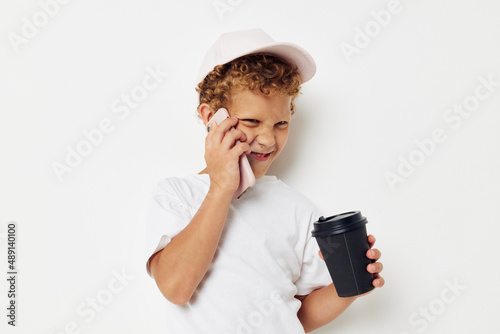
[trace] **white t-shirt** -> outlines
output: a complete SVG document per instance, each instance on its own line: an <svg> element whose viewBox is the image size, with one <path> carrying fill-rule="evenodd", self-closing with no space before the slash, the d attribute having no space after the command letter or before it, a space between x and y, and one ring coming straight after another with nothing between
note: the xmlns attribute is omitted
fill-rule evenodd
<svg viewBox="0 0 500 334"><path fill-rule="evenodd" d="M273 176L264 176L238 200L233 200L229 208L227 218L214 259L207 272L188 304L180 306L167 302L170 310L168 333L197 334L240 334L260 333L285 334L305 333L296 313L302 303L293 296L308 294L315 289L331 284L331 279L324 262L319 256L317 242L311 235L312 223L318 220L319 216L314 207L306 198ZM146 248L148 274L150 256L162 249L191 221L208 192L210 181L208 174L179 178L169 178L160 181L153 190L149 206Z"/></svg>

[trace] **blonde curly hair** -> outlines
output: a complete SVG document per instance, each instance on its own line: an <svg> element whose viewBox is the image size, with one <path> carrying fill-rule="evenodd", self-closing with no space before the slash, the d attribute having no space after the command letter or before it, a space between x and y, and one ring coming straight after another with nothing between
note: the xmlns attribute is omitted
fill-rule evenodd
<svg viewBox="0 0 500 334"><path fill-rule="evenodd" d="M257 91L267 96L272 93L285 94L292 97L290 107L292 115L295 111L294 99L299 95L302 81L298 71L297 66L288 64L277 57L265 54L253 54L243 56L223 65L217 65L198 85L196 90L199 94L198 116L201 117L199 111L200 106L203 102L209 104L212 110L217 110L222 107L229 108L232 102L231 97L236 93L245 90Z"/></svg>

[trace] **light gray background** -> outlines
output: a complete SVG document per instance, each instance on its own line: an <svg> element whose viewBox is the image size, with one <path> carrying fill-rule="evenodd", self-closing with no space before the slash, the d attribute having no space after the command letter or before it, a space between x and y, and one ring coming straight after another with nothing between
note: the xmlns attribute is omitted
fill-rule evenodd
<svg viewBox="0 0 500 334"><path fill-rule="evenodd" d="M163 299L144 269L143 244L146 203L153 185L163 177L196 173L204 167L203 152L204 128L196 117L195 77L205 51L223 31L260 27L276 39L294 42L309 50L318 64L317 76L305 86L297 102L289 143L271 171L309 197L325 215L359 209L369 220L368 231L376 236L383 255L385 287L356 302L337 320L315 333L498 333L498 240L500 169L500 87L496 86L460 124L443 119L453 104L474 103L474 95L482 77L500 83L500 2L492 0L448 1L415 0L387 1L200 1L77 1L52 7L52 17L44 13L40 1L1 0L0 7L0 156L1 268L6 268L6 222L18 221L18 328L6 326L7 317L1 316L1 332L16 333L164 333ZM53 162L65 163L68 146L74 149L86 139L82 132L94 129L107 118L114 126L79 164L59 181L52 167ZM111 107L122 94L138 93L148 67L169 73L123 120ZM401 157L419 164L391 189L385 174L398 172ZM16 48L10 41L15 34L21 36L26 20L44 26ZM415 142L429 140L437 127L446 139L424 155ZM360 31L367 29L372 36L369 43L347 58L340 46L361 44ZM385 26L376 22L374 14L386 10L391 2L397 10ZM0 282L2 310L7 303L5 279ZM215 3L225 3L227 11L218 15ZM128 277L121 283L115 278L118 272ZM94 312L90 305L93 299L97 301ZM483 87L478 89L484 95L489 91Z"/></svg>

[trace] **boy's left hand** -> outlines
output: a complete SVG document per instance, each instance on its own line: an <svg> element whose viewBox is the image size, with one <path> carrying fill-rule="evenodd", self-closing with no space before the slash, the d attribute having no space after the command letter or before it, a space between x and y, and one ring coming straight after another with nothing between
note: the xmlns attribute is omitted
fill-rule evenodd
<svg viewBox="0 0 500 334"><path fill-rule="evenodd" d="M367 266L367 271L374 275L374 279L372 283L374 287L382 287L386 281L378 274L383 270L383 264L377 261L381 258L381 253L378 249L372 248L376 240L373 235L369 235L368 238L369 245L370 247L366 254L368 259L375 261ZM370 293L370 292L363 295Z"/></svg>

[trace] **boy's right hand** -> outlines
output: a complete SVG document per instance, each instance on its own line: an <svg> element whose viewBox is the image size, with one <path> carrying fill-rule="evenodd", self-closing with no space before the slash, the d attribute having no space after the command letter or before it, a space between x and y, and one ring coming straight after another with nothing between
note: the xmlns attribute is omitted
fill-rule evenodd
<svg viewBox="0 0 500 334"><path fill-rule="evenodd" d="M237 117L231 117L224 120L218 125L214 122L210 123L210 129L205 141L205 159L207 166L207 171L210 177L211 185L211 189L224 191L232 196L237 189L240 181L239 162L239 157L245 153L250 153L250 147L246 142L246 136L241 130L235 129L228 131L238 123Z"/></svg>

